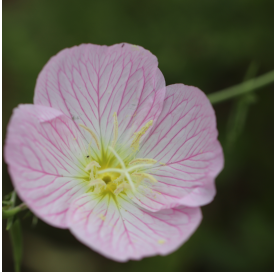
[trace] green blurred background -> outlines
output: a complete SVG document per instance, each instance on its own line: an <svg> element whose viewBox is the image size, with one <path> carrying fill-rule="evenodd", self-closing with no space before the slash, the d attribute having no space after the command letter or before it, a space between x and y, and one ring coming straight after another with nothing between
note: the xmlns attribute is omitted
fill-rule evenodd
<svg viewBox="0 0 277 272"><path fill-rule="evenodd" d="M265 73L273 69L273 0L234 0L230 1L214 0L158 0L139 1L117 0L81 0L77 1L61 0L3 0L3 142L6 134L6 128L13 109L20 103L32 103L35 83L38 74L49 58L64 48L84 43L90 43L111 45L116 43L125 42L141 45L158 57L159 66L168 84L181 83L197 86L208 94L241 82L245 79ZM23 225L24 252L22 270L30 272L119 271L168 271L172 272L183 271L201 272L208 271L273 271L273 83L253 94L215 105L218 123L219 139L223 147L225 156L225 168L217 179L217 195L212 203L202 208L204 221L188 242L170 256L146 258L141 261L131 261L125 264L113 262L90 250L75 239L68 231L53 228L40 221L35 228L31 228L31 217L22 221ZM3 271L13 271L12 253L8 233L3 230ZM13 190L5 165L3 165L3 195Z"/></svg>

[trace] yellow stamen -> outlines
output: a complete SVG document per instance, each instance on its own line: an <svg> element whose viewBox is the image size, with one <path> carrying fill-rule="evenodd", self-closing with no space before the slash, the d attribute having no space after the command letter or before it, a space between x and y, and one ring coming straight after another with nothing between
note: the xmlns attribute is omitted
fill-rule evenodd
<svg viewBox="0 0 277 272"><path fill-rule="evenodd" d="M87 127L82 124L79 124L79 126L83 128L90 133L96 144L99 150L100 150L100 144L97 137L93 131Z"/></svg>
<svg viewBox="0 0 277 272"><path fill-rule="evenodd" d="M86 166L85 170L87 171L91 170L90 177L92 180L96 178L95 177L97 174L97 166L98 168L102 167L95 161L92 161Z"/></svg>
<svg viewBox="0 0 277 272"><path fill-rule="evenodd" d="M106 187L106 183L101 179L93 179L95 180L91 180L89 184L90 186L94 186L94 193L100 193L103 188L105 189Z"/></svg>
<svg viewBox="0 0 277 272"><path fill-rule="evenodd" d="M91 186L102 185L102 186L106 186L106 183L101 179L95 179L96 180L92 180L90 183Z"/></svg>
<svg viewBox="0 0 277 272"><path fill-rule="evenodd" d="M95 169L93 168L96 167L100 168L101 167L98 163L98 162L95 161L91 161L86 167L85 170L87 171Z"/></svg>
<svg viewBox="0 0 277 272"><path fill-rule="evenodd" d="M135 186L138 187L143 180L145 178L141 175L137 175L131 174L132 177L135 181Z"/></svg>
<svg viewBox="0 0 277 272"><path fill-rule="evenodd" d="M104 190L106 188L106 184L104 185L103 183L99 183L99 184L94 185L94 193L98 194L99 193L101 192L101 188L102 190L104 186Z"/></svg>
<svg viewBox="0 0 277 272"><path fill-rule="evenodd" d="M138 151L139 149L139 142L141 138L146 132L153 123L153 120L151 120L145 124L141 129L140 131L134 133L134 138L131 145L131 149L132 147L134 151Z"/></svg>
<svg viewBox="0 0 277 272"><path fill-rule="evenodd" d="M118 133L118 123L117 114L115 111L113 115L114 119L114 135L113 140L111 146L114 147L115 147L116 141L117 143Z"/></svg>
<svg viewBox="0 0 277 272"><path fill-rule="evenodd" d="M121 174L118 178L113 181L114 183L118 183L122 181L124 181L125 176L123 175L125 174Z"/></svg>
<svg viewBox="0 0 277 272"><path fill-rule="evenodd" d="M117 195L125 189L131 189L131 186L130 185L126 183L123 183L119 185L114 192L115 195Z"/></svg>
<svg viewBox="0 0 277 272"><path fill-rule="evenodd" d="M153 159L143 158L138 158L133 160L128 164L130 165L134 165L142 163L145 164L155 164L157 161Z"/></svg>
<svg viewBox="0 0 277 272"><path fill-rule="evenodd" d="M157 182L157 181L152 175L145 173L135 173L137 172L130 174L138 177L141 177L143 180L144 178L148 179L153 182Z"/></svg>

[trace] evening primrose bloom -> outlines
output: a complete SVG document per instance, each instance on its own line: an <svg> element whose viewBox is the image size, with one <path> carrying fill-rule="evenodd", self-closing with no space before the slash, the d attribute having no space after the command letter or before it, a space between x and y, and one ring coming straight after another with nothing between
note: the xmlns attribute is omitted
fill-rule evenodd
<svg viewBox="0 0 277 272"><path fill-rule="evenodd" d="M62 51L50 59L39 75L35 90L34 105L21 105L15 109L9 124L5 147L5 158L15 189L20 197L38 217L52 226L69 229L84 244L107 257L119 261L136 260L157 254L164 255L176 250L195 231L201 220L201 211L199 207L212 201L215 194L214 180L223 167L222 149L217 139L216 120L211 104L203 92L194 87L177 84L166 87L164 77L159 69L156 57L141 47L124 43L108 47L89 44L85 44Z"/></svg>

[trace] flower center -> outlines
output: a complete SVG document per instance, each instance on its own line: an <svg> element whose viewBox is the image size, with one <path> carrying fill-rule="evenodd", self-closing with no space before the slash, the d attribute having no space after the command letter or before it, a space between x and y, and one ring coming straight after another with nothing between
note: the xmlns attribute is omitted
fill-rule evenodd
<svg viewBox="0 0 277 272"><path fill-rule="evenodd" d="M108 148L104 156L100 159L90 161L84 170L88 173L89 178L88 178L91 191L95 193L100 194L111 192L115 195L126 192L128 190L136 191L136 189L144 179L146 179L152 182L158 182L152 175L145 173L148 168L157 162L157 160L145 158L137 158L132 160L128 159L124 161L116 151L116 146L118 134L118 127L117 114L114 112L114 132L112 144ZM152 124L152 120L142 127L140 131L134 133L134 138L130 147L130 155L133 155L139 148L139 142L141 138ZM98 148L102 155L100 144L95 133L83 125L79 125L90 133Z"/></svg>
<svg viewBox="0 0 277 272"><path fill-rule="evenodd" d="M107 184L113 180L111 178L108 174L107 176L105 176L101 179Z"/></svg>

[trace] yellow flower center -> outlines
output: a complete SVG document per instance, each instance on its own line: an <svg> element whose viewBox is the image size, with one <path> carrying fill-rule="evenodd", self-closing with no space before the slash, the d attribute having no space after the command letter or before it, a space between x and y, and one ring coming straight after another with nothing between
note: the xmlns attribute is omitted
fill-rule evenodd
<svg viewBox="0 0 277 272"><path fill-rule="evenodd" d="M112 192L115 195L126 192L126 190L131 190L135 192L137 188L144 179L146 179L152 182L158 182L152 175L143 172L148 168L148 167L158 162L154 159L142 158L129 159L134 153L139 150L139 142L141 138L146 132L152 124L152 120L145 124L140 131L134 133L134 138L129 149L130 151L128 158L122 159L116 150L116 146L118 135L118 129L117 112L113 116L114 120L113 140L110 146L108 146L107 150L101 150L100 144L95 133L80 123L80 126L91 134L92 138L95 142L97 147L102 155L96 158L89 156L90 160L85 169L88 175L89 185L90 190L96 193L100 194Z"/></svg>

